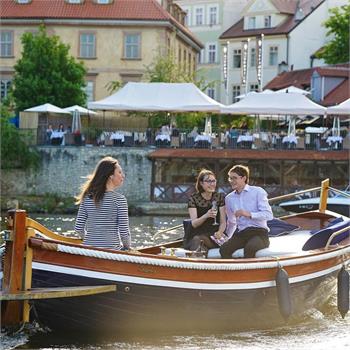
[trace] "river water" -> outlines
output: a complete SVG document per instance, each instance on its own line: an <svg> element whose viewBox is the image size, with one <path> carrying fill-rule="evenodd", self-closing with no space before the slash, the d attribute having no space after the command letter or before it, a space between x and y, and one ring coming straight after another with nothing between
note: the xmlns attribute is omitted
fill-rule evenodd
<svg viewBox="0 0 350 350"><path fill-rule="evenodd" d="M43 350L64 349L107 349L150 350L157 349L161 350L176 349L200 350L219 349L259 349L272 350L289 349L294 350L305 349L309 350L350 349L350 312L343 320L337 310L335 292L326 308L322 312L318 310L308 311L302 318L295 322L271 329L259 329L221 333L197 333L189 331L185 334L161 334L149 336L137 336L121 337L120 334L101 338L91 337L87 334L53 334L48 330L41 330L19 331L16 335L8 336L2 333L0 349L39 349ZM155 240L153 238L154 234L161 230L181 224L183 217L148 216L130 218L133 247L138 248L168 241L181 237L182 229L176 229L157 236ZM54 231L69 235L73 235L74 217L70 216L36 216L35 219Z"/></svg>

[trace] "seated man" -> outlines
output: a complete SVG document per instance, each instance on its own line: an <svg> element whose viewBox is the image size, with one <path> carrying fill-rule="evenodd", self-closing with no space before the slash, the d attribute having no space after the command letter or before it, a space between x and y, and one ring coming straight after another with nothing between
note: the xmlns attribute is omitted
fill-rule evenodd
<svg viewBox="0 0 350 350"><path fill-rule="evenodd" d="M269 246L269 242L267 221L273 219L272 210L268 202L266 191L260 187L248 185L249 179L249 168L242 165L236 165L228 171L229 179L233 191L225 197L225 203L227 218L227 224L226 235L231 238L220 247L220 253L222 258L227 259L232 258L232 253L238 249L244 248L244 258L250 258L255 257L255 253L259 250Z"/></svg>

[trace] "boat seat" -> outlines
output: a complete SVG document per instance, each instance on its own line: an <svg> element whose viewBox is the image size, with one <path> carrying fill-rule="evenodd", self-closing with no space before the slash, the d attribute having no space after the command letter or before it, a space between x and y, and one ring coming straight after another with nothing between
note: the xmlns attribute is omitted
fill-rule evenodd
<svg viewBox="0 0 350 350"><path fill-rule="evenodd" d="M328 240L332 234L349 226L349 230L342 233L332 239L331 244L336 244L348 237L349 237L350 233L350 220L345 220L336 223L333 225L329 226L314 233L311 236L305 243L302 249L304 250L309 250L322 248L326 246Z"/></svg>
<svg viewBox="0 0 350 350"><path fill-rule="evenodd" d="M288 235L274 237L270 237L270 247L259 250L256 254L256 257L260 258L263 257L274 257L290 255L303 253L302 249L305 243L310 237L311 235L309 230L298 230L294 231ZM213 248L208 251L207 257L210 259L220 259L221 257L219 250L219 248ZM233 258L244 258L244 249L242 248L235 251L232 255Z"/></svg>

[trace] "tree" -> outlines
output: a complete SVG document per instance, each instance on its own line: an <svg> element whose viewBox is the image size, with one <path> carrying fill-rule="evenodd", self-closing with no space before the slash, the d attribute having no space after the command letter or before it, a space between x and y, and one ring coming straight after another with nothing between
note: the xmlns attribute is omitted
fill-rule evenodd
<svg viewBox="0 0 350 350"><path fill-rule="evenodd" d="M64 107L76 104L81 105L85 105L86 95L83 89L85 85L84 79L86 72L84 65L75 61L73 57L69 55L69 46L61 43L58 36L48 36L44 26L40 26L38 34L34 34L29 32L24 34L21 39L23 47L22 56L17 62L15 66L15 73L13 83L14 88L13 95L17 112L33 106L45 103L51 103L60 107Z"/></svg>
<svg viewBox="0 0 350 350"><path fill-rule="evenodd" d="M31 135L26 135L19 130L10 121L11 113L10 113L8 104L11 98L2 102L0 106L1 123L0 127L1 133L0 143L1 157L1 169L16 168L21 168L25 169L30 168L38 168L40 158L38 152L34 149L27 146L26 137L30 138Z"/></svg>
<svg viewBox="0 0 350 350"><path fill-rule="evenodd" d="M324 46L316 55L317 58L324 59L326 63L330 64L343 63L349 61L349 37L350 15L350 5L345 5L338 8L334 8L330 10L331 15L327 21L325 21L324 26L328 29L327 36L333 36L333 39Z"/></svg>

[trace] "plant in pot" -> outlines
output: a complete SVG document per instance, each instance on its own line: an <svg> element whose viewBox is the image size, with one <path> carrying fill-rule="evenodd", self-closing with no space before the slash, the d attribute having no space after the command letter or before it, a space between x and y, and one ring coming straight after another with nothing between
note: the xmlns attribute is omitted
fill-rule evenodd
<svg viewBox="0 0 350 350"><path fill-rule="evenodd" d="M97 144L97 140L100 135L102 132L103 131L99 128L95 127L86 127L83 132L84 132L84 134L86 141L87 144Z"/></svg>

